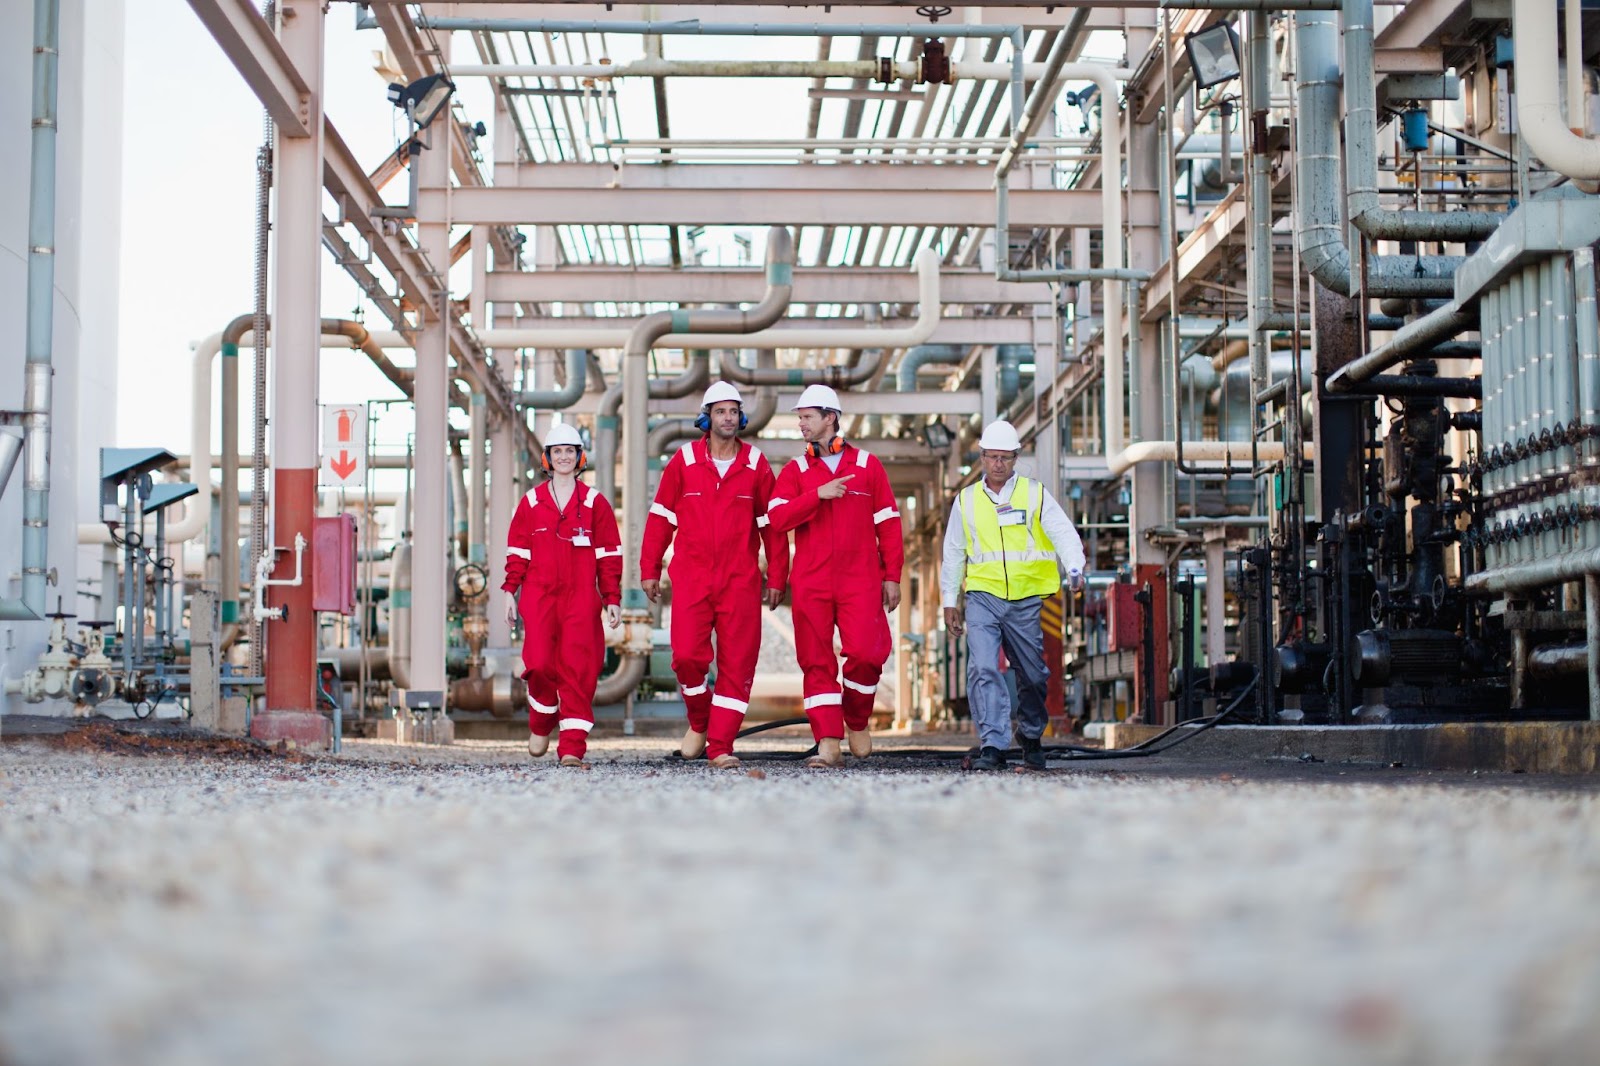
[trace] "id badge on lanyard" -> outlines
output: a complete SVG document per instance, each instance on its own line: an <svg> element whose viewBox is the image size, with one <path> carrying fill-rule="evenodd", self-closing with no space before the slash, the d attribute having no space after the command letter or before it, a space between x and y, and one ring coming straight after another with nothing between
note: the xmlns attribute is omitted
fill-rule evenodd
<svg viewBox="0 0 1600 1066"><path fill-rule="evenodd" d="M1001 527L1016 526L1022 526L1026 524L1027 516L1026 512L1007 505L1003 508L997 508L998 523Z"/></svg>

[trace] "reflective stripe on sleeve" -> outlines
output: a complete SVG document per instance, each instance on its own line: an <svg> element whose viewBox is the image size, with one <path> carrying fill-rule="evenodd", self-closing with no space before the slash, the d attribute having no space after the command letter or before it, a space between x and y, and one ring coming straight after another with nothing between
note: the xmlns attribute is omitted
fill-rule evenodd
<svg viewBox="0 0 1600 1066"><path fill-rule="evenodd" d="M650 509L650 513L658 515L666 519L675 527L679 524L675 512L658 503L652 503Z"/></svg>
<svg viewBox="0 0 1600 1066"><path fill-rule="evenodd" d="M887 507L875 512L873 520L875 525L890 519L900 517L899 512L893 507Z"/></svg>
<svg viewBox="0 0 1600 1066"><path fill-rule="evenodd" d="M507 556L514 556L529 560L531 560L531 552L527 549L512 547L507 547L506 552Z"/></svg>

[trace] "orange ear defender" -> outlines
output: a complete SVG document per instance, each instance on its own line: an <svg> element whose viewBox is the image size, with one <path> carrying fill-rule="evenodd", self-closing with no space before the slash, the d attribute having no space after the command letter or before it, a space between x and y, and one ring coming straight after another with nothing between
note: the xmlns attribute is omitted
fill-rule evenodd
<svg viewBox="0 0 1600 1066"><path fill-rule="evenodd" d="M547 474L552 473L552 467L549 457L549 448L541 449L540 456L541 469ZM574 473L582 473L587 467L587 450L579 446L578 451L578 464Z"/></svg>
<svg viewBox="0 0 1600 1066"><path fill-rule="evenodd" d="M830 454L837 454L843 451L846 441L841 435L835 435L826 445L813 442L808 443L806 447L806 453L809 458L821 459Z"/></svg>

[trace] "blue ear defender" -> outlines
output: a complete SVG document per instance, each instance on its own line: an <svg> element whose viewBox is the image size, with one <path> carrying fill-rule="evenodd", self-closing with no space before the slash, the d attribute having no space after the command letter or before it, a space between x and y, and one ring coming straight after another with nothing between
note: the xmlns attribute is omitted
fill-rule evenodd
<svg viewBox="0 0 1600 1066"><path fill-rule="evenodd" d="M702 433L708 433L710 429L710 419L708 409L703 408L701 413L693 422L694 427ZM748 427L748 417L744 411L741 403L739 427L741 432Z"/></svg>

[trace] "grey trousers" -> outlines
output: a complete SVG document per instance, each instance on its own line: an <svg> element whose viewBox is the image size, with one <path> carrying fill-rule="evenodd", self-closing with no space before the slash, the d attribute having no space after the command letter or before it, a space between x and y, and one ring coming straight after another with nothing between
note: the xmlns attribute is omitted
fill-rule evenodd
<svg viewBox="0 0 1600 1066"><path fill-rule="evenodd" d="M1042 655L1041 599L1037 597L1011 601L983 592L967 592L964 622L968 644L967 691L970 711L982 745L1008 749L1012 743L1010 695L999 667L999 652L1003 646L1017 684L1019 732L1030 739L1040 738L1047 724L1046 698L1049 674Z"/></svg>

